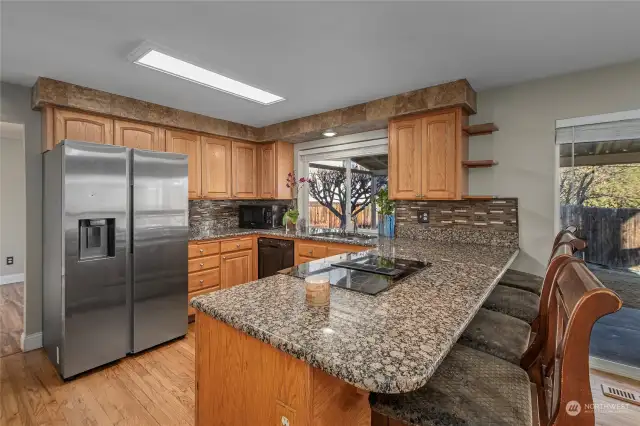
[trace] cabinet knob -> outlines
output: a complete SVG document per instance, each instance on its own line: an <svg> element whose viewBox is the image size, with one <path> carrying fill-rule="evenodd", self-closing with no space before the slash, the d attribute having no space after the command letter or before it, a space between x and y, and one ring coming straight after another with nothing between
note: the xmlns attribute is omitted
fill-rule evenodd
<svg viewBox="0 0 640 426"><path fill-rule="evenodd" d="M200 249L200 253L203 253L204 251L204 249Z"/></svg>
<svg viewBox="0 0 640 426"><path fill-rule="evenodd" d="M201 278L200 283L204 283L204 280L202 279Z"/></svg>
<svg viewBox="0 0 640 426"><path fill-rule="evenodd" d="M314 251L310 250L309 249L308 254L312 254L313 252Z"/></svg>
<svg viewBox="0 0 640 426"><path fill-rule="evenodd" d="M239 242L238 244L237 242L236 247L239 248L240 246Z"/></svg>
<svg viewBox="0 0 640 426"><path fill-rule="evenodd" d="M226 259L226 255L225 257L224 255L222 259Z"/></svg>
<svg viewBox="0 0 640 426"><path fill-rule="evenodd" d="M204 265L204 263L200 263L200 266L203 267Z"/></svg>

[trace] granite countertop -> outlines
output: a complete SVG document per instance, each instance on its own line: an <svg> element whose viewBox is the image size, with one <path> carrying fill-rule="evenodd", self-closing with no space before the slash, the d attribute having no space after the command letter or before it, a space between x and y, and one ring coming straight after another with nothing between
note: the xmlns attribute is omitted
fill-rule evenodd
<svg viewBox="0 0 640 426"><path fill-rule="evenodd" d="M433 266L407 278L385 292L372 296L332 287L330 306L325 308L307 307L303 280L285 275L276 275L231 288L196 297L190 302L193 307L342 380L367 391L382 393L408 392L423 386L433 374L517 254L519 249L481 245L445 243L407 239L380 240L374 250L383 255L433 262Z"/></svg>
<svg viewBox="0 0 640 426"><path fill-rule="evenodd" d="M283 237L305 239L317 241L367 246L376 247L378 238L358 238L356 237L348 238L337 236L331 236L321 235L322 233L331 232L339 232L339 230L314 228L310 228L306 231L286 232L284 228L268 229L225 228L225 229L202 231L191 231L189 238L190 241L200 241L212 239L217 239L259 234L262 235L270 235Z"/></svg>

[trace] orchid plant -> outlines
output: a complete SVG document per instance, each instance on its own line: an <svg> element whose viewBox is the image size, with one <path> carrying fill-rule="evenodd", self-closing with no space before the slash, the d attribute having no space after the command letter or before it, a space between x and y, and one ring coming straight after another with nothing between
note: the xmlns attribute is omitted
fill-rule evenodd
<svg viewBox="0 0 640 426"><path fill-rule="evenodd" d="M288 210L283 217L283 225L287 226L286 225L289 220L294 226L297 222L299 215L299 211L296 205L298 193L298 190L305 184L310 180L308 178L302 177L298 179L293 172L289 172L287 177L286 184L287 188L292 188L293 196L291 207Z"/></svg>

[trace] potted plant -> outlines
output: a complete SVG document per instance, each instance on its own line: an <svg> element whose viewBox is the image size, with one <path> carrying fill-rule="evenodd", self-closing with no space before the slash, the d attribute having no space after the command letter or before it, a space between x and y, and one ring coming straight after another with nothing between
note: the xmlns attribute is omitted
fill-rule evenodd
<svg viewBox="0 0 640 426"><path fill-rule="evenodd" d="M395 232L395 203L388 198L388 189L384 187L378 191L375 202L378 210L378 232L380 236L393 237Z"/></svg>
<svg viewBox="0 0 640 426"><path fill-rule="evenodd" d="M298 189L308 182L307 178L302 177L298 179L296 178L295 173L289 172L287 178L287 188L292 188L292 199L291 204L287 212L283 216L283 224L288 232L290 229L295 231L299 216L299 211L297 207L297 203Z"/></svg>

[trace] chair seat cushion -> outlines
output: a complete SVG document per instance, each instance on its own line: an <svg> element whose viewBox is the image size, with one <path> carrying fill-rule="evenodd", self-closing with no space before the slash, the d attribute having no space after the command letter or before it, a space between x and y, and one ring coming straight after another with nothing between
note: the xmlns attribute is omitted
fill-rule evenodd
<svg viewBox="0 0 640 426"><path fill-rule="evenodd" d="M481 308L469 325L463 333L458 343L492 355L517 365L519 365L522 357L528 346L531 329L530 325L523 321L517 318L497 312Z"/></svg>
<svg viewBox="0 0 640 426"><path fill-rule="evenodd" d="M522 320L530 324L534 321L538 314L539 308L540 297L530 292L502 285L497 285L493 292L489 296L482 307L487 309L509 315Z"/></svg>
<svg viewBox="0 0 640 426"><path fill-rule="evenodd" d="M372 410L408 424L422 426L456 426L460 425L473 426L532 426L532 404L529 380L526 372L519 367L493 356L462 345L456 345L426 385L415 391L402 394L371 394Z"/></svg>
<svg viewBox="0 0 640 426"><path fill-rule="evenodd" d="M541 294L543 282L543 278L535 275L519 271L508 269L500 281L499 284L531 292L540 296Z"/></svg>

